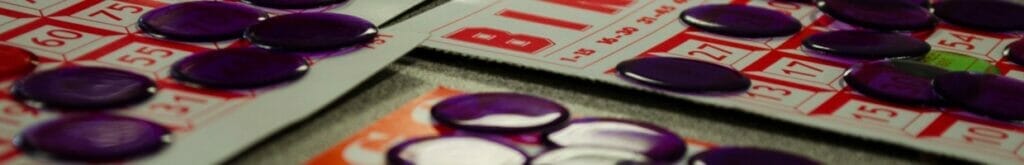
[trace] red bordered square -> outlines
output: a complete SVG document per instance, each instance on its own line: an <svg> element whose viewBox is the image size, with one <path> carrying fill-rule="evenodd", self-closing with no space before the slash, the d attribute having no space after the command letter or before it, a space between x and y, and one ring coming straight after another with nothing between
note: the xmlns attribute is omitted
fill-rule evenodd
<svg viewBox="0 0 1024 165"><path fill-rule="evenodd" d="M134 30L139 18L147 12L154 9L165 5L165 3L148 0L85 0L66 8L58 12L48 15L48 17L84 25L111 30L129 32Z"/></svg>
<svg viewBox="0 0 1024 165"><path fill-rule="evenodd" d="M33 50L37 55L53 59L58 59L62 60L73 59L81 54L110 41L111 37L119 37L122 33L75 24L47 18L40 18L29 23L2 33L0 33L0 41L4 41L27 49Z"/></svg>
<svg viewBox="0 0 1024 165"><path fill-rule="evenodd" d="M72 61L94 61L107 64L121 68L134 70L158 75L162 73L177 61L190 55L199 52L211 50L203 47L151 38L132 35L128 35L97 49Z"/></svg>

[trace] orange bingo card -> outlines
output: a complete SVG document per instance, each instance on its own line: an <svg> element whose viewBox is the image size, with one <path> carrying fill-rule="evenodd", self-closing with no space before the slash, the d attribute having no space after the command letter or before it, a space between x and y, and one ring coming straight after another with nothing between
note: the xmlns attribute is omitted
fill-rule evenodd
<svg viewBox="0 0 1024 165"><path fill-rule="evenodd" d="M441 130L449 129L434 124L429 114L430 108L435 104L449 97L463 94L462 91L444 87L439 87L434 90L407 103L388 115L360 131L356 134L343 140L337 145L306 162L306 164L327 165L347 165L384 164L387 150L392 146L410 138L439 135ZM685 139L688 145L689 150L687 155L692 155L697 152L716 146L714 144L691 139ZM531 147L529 144L521 147Z"/></svg>

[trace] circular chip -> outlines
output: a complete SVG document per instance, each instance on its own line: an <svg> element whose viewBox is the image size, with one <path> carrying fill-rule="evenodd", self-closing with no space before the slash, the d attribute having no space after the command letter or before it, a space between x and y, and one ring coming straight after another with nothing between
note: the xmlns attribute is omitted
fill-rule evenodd
<svg viewBox="0 0 1024 165"><path fill-rule="evenodd" d="M949 71L965 71L985 73L995 74L999 74L1002 72L993 64L984 59L958 53L952 52L935 50L930 52L923 57L916 60L918 61L945 69Z"/></svg>
<svg viewBox="0 0 1024 165"><path fill-rule="evenodd" d="M864 28L887 31L911 31L931 29L935 27L938 21L931 13L928 9L915 2L896 0L820 0L816 2L820 9L829 16L839 21Z"/></svg>
<svg viewBox="0 0 1024 165"><path fill-rule="evenodd" d="M299 51L312 51L335 50L367 43L377 36L377 28L373 23L358 17L348 15L328 13L298 13L275 17L262 22L250 28L246 33L245 37L259 46L272 49Z"/></svg>
<svg viewBox="0 0 1024 165"><path fill-rule="evenodd" d="M249 27L258 23L262 20L268 19L269 15L263 11L243 5L225 2L211 1L197 1L174 4L162 7L148 12L139 18L139 26L141 30L158 37L174 40L197 42L210 42L241 38L245 30Z"/></svg>
<svg viewBox="0 0 1024 165"><path fill-rule="evenodd" d="M37 108L63 110L104 110L122 107L142 102L150 98L156 91L156 83L144 76L135 73L108 68L92 67L66 67L33 74L25 77L14 84L12 92L18 99L23 100L26 104Z"/></svg>
<svg viewBox="0 0 1024 165"><path fill-rule="evenodd" d="M17 76L23 75L32 72L36 67L36 57L33 53L21 48L0 44L0 81Z"/></svg>
<svg viewBox="0 0 1024 165"><path fill-rule="evenodd" d="M429 137L410 140L399 144L391 148L387 153L387 165L414 165L421 164L426 165L430 164L445 165L521 165L528 164L529 158L526 153L509 144L489 139L469 136L446 136L442 137Z"/></svg>
<svg viewBox="0 0 1024 165"><path fill-rule="evenodd" d="M645 155L639 153L622 150L596 147L564 147L542 153L531 160L532 165L633 165L652 164Z"/></svg>
<svg viewBox="0 0 1024 165"><path fill-rule="evenodd" d="M711 63L701 61L678 58L664 57L650 57L624 61L615 68L620 76L635 83L678 92L693 93L734 92L747 90L751 85L751 80L739 72L727 67Z"/></svg>
<svg viewBox="0 0 1024 165"><path fill-rule="evenodd" d="M1020 101L1024 99L1024 82L1011 78L997 75L963 72L954 72L937 77L934 81L934 89L944 99L962 107L972 113L996 119L1014 121L1019 121L1024 120L1024 102Z"/></svg>
<svg viewBox="0 0 1024 165"><path fill-rule="evenodd" d="M305 9L314 8L347 2L349 0L242 0L245 2L258 6L281 9Z"/></svg>
<svg viewBox="0 0 1024 165"><path fill-rule="evenodd" d="M847 85L859 93L881 100L907 104L914 104L933 105L941 102L941 98L933 92L931 82L933 78L948 72L944 69L934 66L914 61L898 59L888 59L877 61L867 62L855 65L846 72L844 79Z"/></svg>
<svg viewBox="0 0 1024 165"><path fill-rule="evenodd" d="M997 32L1014 31L1020 31L1024 30L1024 21L1016 21L1024 17L1024 4L1007 0L942 0L935 3L935 14L943 20L951 24L965 27Z"/></svg>
<svg viewBox="0 0 1024 165"><path fill-rule="evenodd" d="M792 35L800 31L802 24L794 18L781 12L763 8L743 5L732 5L723 4L719 5L704 5L688 9L682 12L680 18L687 24L705 31L728 36L750 38L775 37Z"/></svg>
<svg viewBox="0 0 1024 165"><path fill-rule="evenodd" d="M218 89L250 89L273 85L300 78L307 72L310 67L306 60L301 57L288 55L276 54L268 50L259 48L230 48L199 53L185 58L172 65L171 76L175 79L196 86Z"/></svg>
<svg viewBox="0 0 1024 165"><path fill-rule="evenodd" d="M896 57L905 57L922 56L928 53L931 47L928 43L911 37L894 33L865 31L834 31L830 32L816 34L804 40L803 43L804 48L828 55L849 58L873 60Z"/></svg>
<svg viewBox="0 0 1024 165"><path fill-rule="evenodd" d="M616 149L641 153L649 157L651 161L664 162L674 162L680 160L685 154L687 150L687 146L686 142L674 133L666 129L651 124L625 120L601 118L585 118L572 120L568 126L555 130L544 132L542 136L542 140L545 145L556 147L599 147Z"/></svg>
<svg viewBox="0 0 1024 165"><path fill-rule="evenodd" d="M1010 61L1015 63L1018 65L1024 65L1024 39L1020 40L1018 40L1012 43L1006 47L1003 53L1004 53L1005 58Z"/></svg>
<svg viewBox="0 0 1024 165"><path fill-rule="evenodd" d="M821 163L814 160L801 156L778 151L764 149L752 148L728 147L724 147L720 148L714 148L703 152L693 156L689 162L689 165L734 165L757 164L762 164L766 163L773 164L798 165L816 165Z"/></svg>
<svg viewBox="0 0 1024 165"><path fill-rule="evenodd" d="M101 114L90 114L88 115L66 116L34 125L26 129L16 139L14 143L23 151L33 155L45 156L59 160L94 162L110 162L127 160L153 154L165 147L170 141L170 130L158 124L139 119L127 117Z"/></svg>
<svg viewBox="0 0 1024 165"><path fill-rule="evenodd" d="M542 98L527 95L508 93L480 93L457 96L447 99L433 106L431 112L432 117L439 123L452 128L477 132L500 133L520 133L538 131L551 127L563 125L571 116L566 108L555 102Z"/></svg>

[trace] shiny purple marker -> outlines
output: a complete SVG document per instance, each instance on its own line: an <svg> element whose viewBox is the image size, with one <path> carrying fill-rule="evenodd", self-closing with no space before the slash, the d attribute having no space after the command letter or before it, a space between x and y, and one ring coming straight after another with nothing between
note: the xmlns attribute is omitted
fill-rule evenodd
<svg viewBox="0 0 1024 165"><path fill-rule="evenodd" d="M1003 53L1004 53L1004 57L1008 60L1018 65L1020 65L1024 66L1024 39L1020 40L1018 40L1012 43L1006 47Z"/></svg>
<svg viewBox="0 0 1024 165"><path fill-rule="evenodd" d="M1024 30L1024 21L1019 21L1024 15L1024 5L1020 1L1004 0L942 0L935 3L935 14L944 21L954 25L983 30L997 32L1020 31Z"/></svg>
<svg viewBox="0 0 1024 165"><path fill-rule="evenodd" d="M546 151L534 157L531 161L532 165L615 165L645 165L652 164L647 156L640 153L625 150L597 147L565 147L552 150Z"/></svg>
<svg viewBox="0 0 1024 165"><path fill-rule="evenodd" d="M427 164L450 165L480 165L484 164L505 165L527 165L529 162L529 158L526 153L507 143L485 138L470 136L444 136L440 137L428 137L409 140L401 143L389 149L386 159L388 165L408 165Z"/></svg>
<svg viewBox="0 0 1024 165"><path fill-rule="evenodd" d="M545 132L542 137L544 144L551 147L599 147L616 149L641 153L645 155L655 162L672 162L679 161L685 154L687 150L687 144L682 138L671 131L652 124L626 120L603 118L585 118L572 120L569 125L560 129Z"/></svg>
<svg viewBox="0 0 1024 165"><path fill-rule="evenodd" d="M781 12L763 8L743 5L720 4L714 5L704 5L688 9L682 12L680 19L685 23L689 25L708 32L735 37L752 38L775 37L792 35L800 31L802 24L794 18Z"/></svg>
<svg viewBox="0 0 1024 165"><path fill-rule="evenodd" d="M927 64L914 61L897 59L887 59L862 63L851 67L845 74L844 79L847 85L856 91L867 96L881 100L905 104L926 105L934 105L942 102L941 98L936 94L932 90L931 82L933 78L949 72L945 69Z"/></svg>
<svg viewBox="0 0 1024 165"><path fill-rule="evenodd" d="M546 99L528 95L509 93L479 93L456 96L447 99L433 106L430 115L440 124L456 129L477 132L504 134L524 133L540 131L550 128L564 125L568 120L570 115L567 109L556 102Z"/></svg>
<svg viewBox="0 0 1024 165"><path fill-rule="evenodd" d="M148 100L157 90L156 83L147 77L131 72L107 68L78 66L61 68L37 73L27 76L16 82L12 88L12 94L30 106L50 110L85 111L106 110L118 108L135 104Z"/></svg>
<svg viewBox="0 0 1024 165"><path fill-rule="evenodd" d="M914 2L902 0L818 0L816 3L820 10L836 20L856 26L871 29L885 31L912 31L932 29L937 25L938 19L932 15L928 8L924 7L918 2Z"/></svg>
<svg viewBox="0 0 1024 165"><path fill-rule="evenodd" d="M751 87L751 80L744 75L737 71L727 67L707 62L680 58L666 57L647 57L622 62L616 66L616 70L619 76L631 82L660 89L684 93L724 93L745 91Z"/></svg>
<svg viewBox="0 0 1024 165"><path fill-rule="evenodd" d="M256 24L261 21L269 18L269 14L260 10L240 4L226 2L210 1L198 1L194 2L189 2L179 3L162 7L148 12L139 18L139 26L142 31L147 32L154 36L173 40L197 42L210 42L241 38L244 31L249 27Z"/></svg>
<svg viewBox="0 0 1024 165"><path fill-rule="evenodd" d="M887 58L902 57L911 57L924 56L931 50L931 46L926 42L912 37L894 33L866 31L833 31L813 35L803 41L803 47L811 51L820 52L825 55L856 59L875 60Z"/></svg>
<svg viewBox="0 0 1024 165"><path fill-rule="evenodd" d="M982 73L954 72L934 78L934 89L943 99L963 108L969 112L980 115L996 119L1010 121L1020 121L1024 120L1024 91L1024 82L1008 77Z"/></svg>
<svg viewBox="0 0 1024 165"><path fill-rule="evenodd" d="M14 144L22 151L31 155L42 156L60 161L77 161L102 163L128 160L153 154L164 148L170 141L171 132L167 128L155 123L135 118L103 114L87 114L66 116L34 125L26 129L15 139Z"/></svg>
<svg viewBox="0 0 1024 165"><path fill-rule="evenodd" d="M358 17L349 15L329 13L297 13L274 17L250 27L245 34L245 38L249 40L260 47L276 50L299 51L323 51L336 50L366 44L377 36L378 29L373 23Z"/></svg>
<svg viewBox="0 0 1024 165"><path fill-rule="evenodd" d="M171 71L172 78L190 85L207 88L222 89L253 89L273 85L300 78L308 71L310 66L303 57L279 54L260 48L230 48L199 53L182 59L173 65Z"/></svg>

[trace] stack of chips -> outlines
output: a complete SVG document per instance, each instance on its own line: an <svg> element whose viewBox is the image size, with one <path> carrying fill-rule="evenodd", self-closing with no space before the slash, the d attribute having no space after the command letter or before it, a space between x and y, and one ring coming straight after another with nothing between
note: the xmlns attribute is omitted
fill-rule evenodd
<svg viewBox="0 0 1024 165"><path fill-rule="evenodd" d="M195 1L175 4L156 9L144 14L138 22L140 29L153 37L182 42L214 42L244 38L255 45L249 48L231 48L198 53L176 62L171 69L171 77L180 83L195 87L218 90L255 89L279 84L298 79L311 69L306 57L294 55L298 52L351 50L371 41L377 34L377 27L368 21L349 15L322 13L291 14L273 17L267 12L238 3L215 1ZM77 112L32 126L22 132L14 143L27 154L63 162L78 162L105 163L129 160L156 153L170 143L170 129L146 120L106 113L131 106L147 101L159 90L158 84L148 77L136 73L109 68L66 65L55 69L31 73L36 67L35 55L28 51L15 47L0 45L0 79L19 78L12 87L11 93L25 104L43 110L66 112ZM342 3L346 0L317 0L297 1L249 0L252 4L274 8L310 8Z"/></svg>
<svg viewBox="0 0 1024 165"><path fill-rule="evenodd" d="M583 118L570 120L568 110L556 102L541 98L527 95L507 93L480 93L451 97L433 106L431 110L431 117L444 129L452 129L456 131L442 132L442 136L414 138L401 143L388 150L387 163L393 165L432 164L458 165L499 164L517 165L610 164L675 164L683 162L688 149L687 144L682 138L671 131L653 124L619 119L601 118ZM702 164L706 165L729 164L737 162L756 163L763 160L769 160L783 164L818 164L813 160L777 151L749 148L725 148L706 151L702 157L690 160L691 164ZM537 145L541 146L541 150L527 149ZM540 139L537 141L521 140L523 139Z"/></svg>
<svg viewBox="0 0 1024 165"><path fill-rule="evenodd" d="M926 0L794 0L795 2L812 3L828 16L839 22L851 25L858 30L840 30L816 34L803 40L803 49L813 54L862 62L848 69L844 78L847 85L861 94L884 101L914 106L951 107L963 108L969 112L994 119L1014 121L1024 120L1024 104L1010 104L1001 100L1011 100L1024 97L1024 92L1010 92L1022 87L1015 86L1016 80L995 76L1002 72L989 61L953 52L932 50L928 42L903 34L932 31L941 21L957 26L992 32L1015 32L1024 31L1024 24L1020 21L1005 21L1024 17L1024 5L1006 0L942 0L933 4ZM667 57L647 57L621 62L616 69L619 76L630 82L662 90L690 94L733 92L740 93L750 86L744 75L727 67L693 60ZM709 4L688 9L681 13L680 20L695 29L728 37L749 38L760 38L790 36L799 31L802 26L798 21L783 13L763 8L731 4ZM1018 41L1006 47L1004 54L1008 61L1024 65L1024 41ZM992 89L995 93L982 91L972 92L938 85L956 82L958 77L961 85L981 85L993 82L1003 83L997 86L972 87L968 89Z"/></svg>

